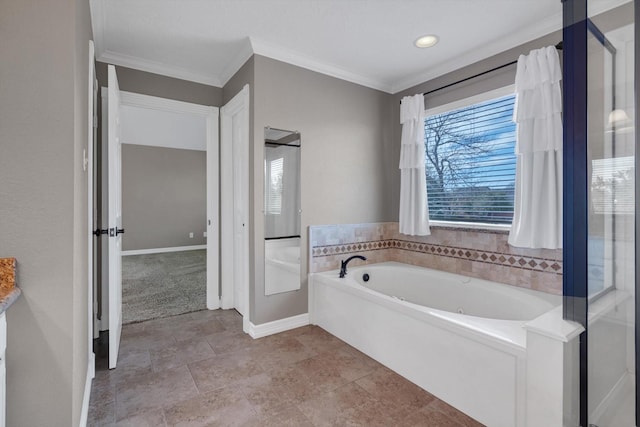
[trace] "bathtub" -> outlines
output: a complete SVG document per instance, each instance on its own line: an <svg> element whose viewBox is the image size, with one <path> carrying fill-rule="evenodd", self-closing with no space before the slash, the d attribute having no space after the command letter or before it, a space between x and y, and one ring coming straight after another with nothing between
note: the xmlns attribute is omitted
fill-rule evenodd
<svg viewBox="0 0 640 427"><path fill-rule="evenodd" d="M486 425L493 427L524 426L526 354L526 334L523 325L561 304L561 297L459 275L393 262L356 267L350 267L346 278L340 279L337 271L310 274L310 321L353 346L433 394Z"/></svg>
<svg viewBox="0 0 640 427"><path fill-rule="evenodd" d="M287 239L265 240L265 294L266 296L300 289L300 253L299 238L291 238Z"/></svg>

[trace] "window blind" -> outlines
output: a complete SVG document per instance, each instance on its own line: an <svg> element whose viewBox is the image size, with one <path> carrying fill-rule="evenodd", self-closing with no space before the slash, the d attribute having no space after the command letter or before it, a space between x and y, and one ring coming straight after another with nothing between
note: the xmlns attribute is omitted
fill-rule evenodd
<svg viewBox="0 0 640 427"><path fill-rule="evenodd" d="M280 214L282 207L283 177L283 166L284 158L279 158L269 162L268 185L267 192L268 190L267 201L267 205L266 209L268 214Z"/></svg>
<svg viewBox="0 0 640 427"><path fill-rule="evenodd" d="M427 189L430 220L507 224L512 223L513 213L516 157L514 153L516 133L515 124L512 119L515 96L510 95L474 104L432 115L425 118L425 145Z"/></svg>

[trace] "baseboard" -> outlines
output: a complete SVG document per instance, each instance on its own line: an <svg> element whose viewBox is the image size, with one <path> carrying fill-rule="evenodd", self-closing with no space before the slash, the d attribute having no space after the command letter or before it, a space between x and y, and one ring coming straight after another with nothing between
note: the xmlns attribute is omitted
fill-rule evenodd
<svg viewBox="0 0 640 427"><path fill-rule="evenodd" d="M203 245L184 246L176 247L155 248L135 250L122 251L122 256L151 254L162 253L174 252L195 250L206 249L208 245Z"/></svg>
<svg viewBox="0 0 640 427"><path fill-rule="evenodd" d="M634 379L633 374L626 372L617 382L609 392L597 406L589 416L589 420L601 421L610 408L614 407L612 403L622 401L623 397L633 390Z"/></svg>
<svg viewBox="0 0 640 427"><path fill-rule="evenodd" d="M309 313L305 313L300 315L290 317L258 325L250 323L249 328L249 335L255 339L282 332L292 329L304 326L309 324Z"/></svg>
<svg viewBox="0 0 640 427"><path fill-rule="evenodd" d="M95 375L95 354L92 352L89 357L87 369L85 386L83 398L83 402L81 410L81 416L79 424L79 427L86 427L88 422L88 415L90 400L92 381Z"/></svg>

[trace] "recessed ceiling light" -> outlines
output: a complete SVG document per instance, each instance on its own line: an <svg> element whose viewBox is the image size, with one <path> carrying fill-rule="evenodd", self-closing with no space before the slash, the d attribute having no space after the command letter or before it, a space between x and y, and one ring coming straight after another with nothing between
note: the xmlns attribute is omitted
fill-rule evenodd
<svg viewBox="0 0 640 427"><path fill-rule="evenodd" d="M419 38L415 41L415 46L419 48L426 48L431 47L438 43L439 39L436 35L426 35Z"/></svg>

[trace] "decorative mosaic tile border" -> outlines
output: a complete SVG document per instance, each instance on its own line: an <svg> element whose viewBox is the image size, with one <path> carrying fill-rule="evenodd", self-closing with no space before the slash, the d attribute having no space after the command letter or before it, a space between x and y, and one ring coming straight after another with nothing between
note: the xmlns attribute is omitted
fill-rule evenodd
<svg viewBox="0 0 640 427"><path fill-rule="evenodd" d="M317 258L368 251L391 249L397 249L412 252L459 259L504 266L512 268L536 271L561 275L563 271L562 261L552 259L526 256L482 250L401 240L397 239L389 239L385 240L361 242L312 247L311 258Z"/></svg>
<svg viewBox="0 0 640 427"><path fill-rule="evenodd" d="M317 246L312 248L311 256L315 258L343 254L358 253L356 252L364 251L381 250L395 247L396 239L388 239L384 240L358 242L335 245Z"/></svg>

